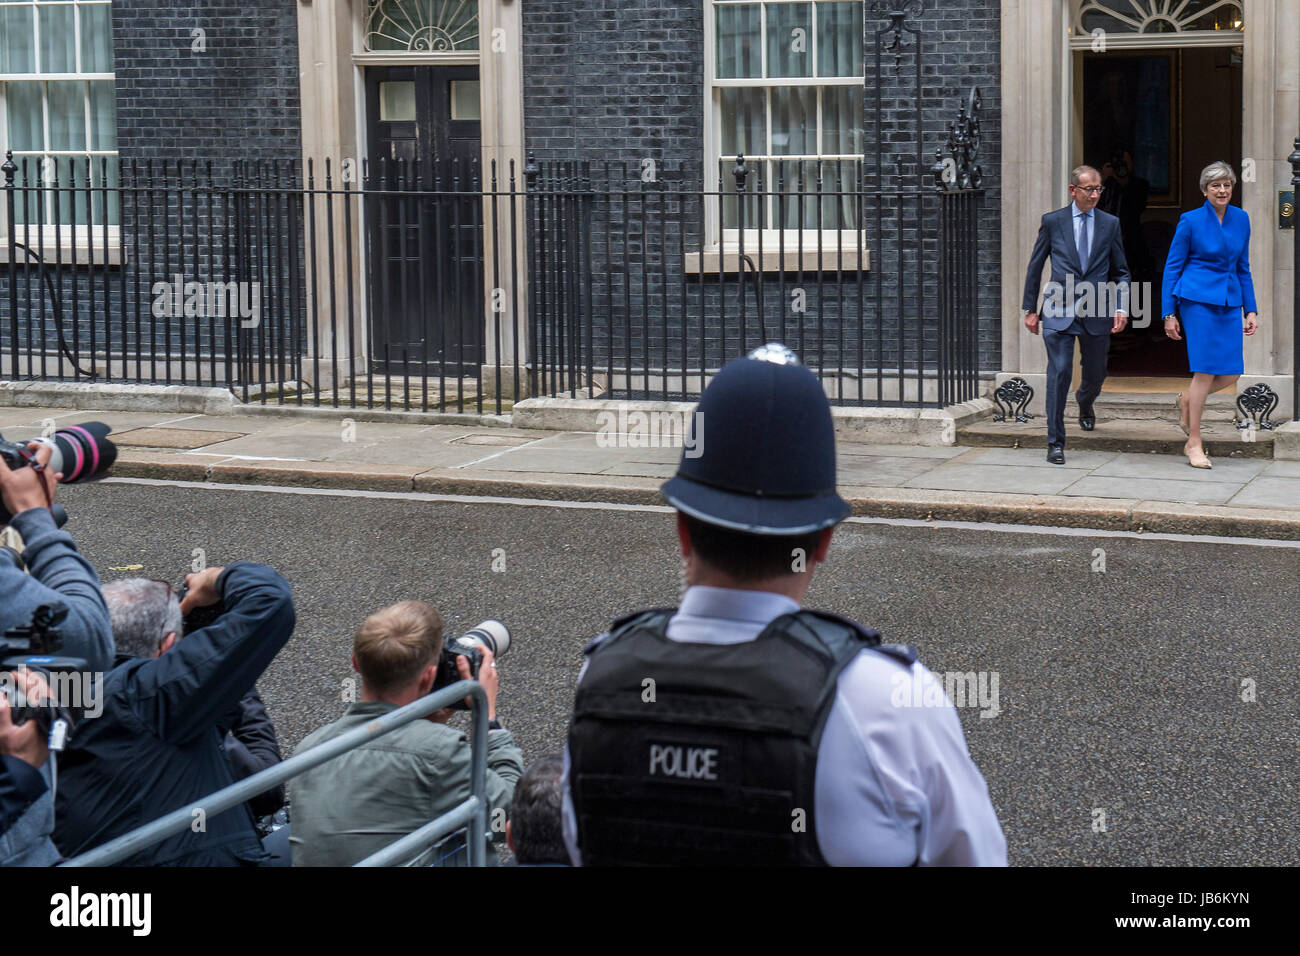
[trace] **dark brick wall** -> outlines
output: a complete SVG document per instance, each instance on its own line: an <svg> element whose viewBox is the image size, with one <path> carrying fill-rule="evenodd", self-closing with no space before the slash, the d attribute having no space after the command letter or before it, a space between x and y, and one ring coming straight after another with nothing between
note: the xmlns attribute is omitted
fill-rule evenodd
<svg viewBox="0 0 1300 956"><path fill-rule="evenodd" d="M297 159L301 150L296 8L297 0L260 0L255 4L218 0L178 3L167 0L114 0L113 14L118 142L121 156L212 159L215 166L229 159ZM193 51L192 30L205 30L206 51Z"/></svg>
<svg viewBox="0 0 1300 956"><path fill-rule="evenodd" d="M654 159L668 185L700 189L704 110L704 0L531 0L523 10L526 144L540 161L592 161L594 176L604 178L603 160L615 162L612 188L640 188L621 166L636 170L644 159ZM872 188L929 184L928 168L958 108L977 84L983 96L981 163L986 187L975 232L978 239L981 368L999 368L1000 185L997 181L1000 116L999 6L997 0L923 0L921 14L907 22L919 32L921 144L916 143L916 59L904 58L901 77L894 76L892 56L884 55L882 83L875 80L876 31L888 21L868 13L865 32L864 146ZM796 317L781 297L777 275L764 279L764 306L769 332L784 313L787 340L817 343L827 364L894 363L915 364L919 348L929 364L936 353L938 225L931 202L890 216L878 233L885 250L881 295L892 307L876 309L872 276L868 286L872 299L859 320L856 302L857 276L823 275L821 297L815 293L816 275L786 282L809 287L808 311ZM594 359L621 366L630 352L634 366L647 343L666 344L670 361L720 363L760 338L754 288L749 288L748 322L741 326L734 275L730 301L707 280L683 276L672 253L683 230L688 251L700 233L691 213L681 228L670 222L665 236L669 253L666 273L656 251L660 241L651 206L646 268L657 274L647 283L673 303L701 301L703 328L695 317L684 345L674 309L635 301L628 310L621 257L605 263L598 234L592 257L597 287L612 286L611 309L592 303L599 327L593 337ZM627 226L640 269L639 222ZM644 280L629 278L634 295Z"/></svg>
<svg viewBox="0 0 1300 956"><path fill-rule="evenodd" d="M130 349L136 348L136 317L143 323L142 346L149 351L151 286L179 272L189 281L256 278L268 286L277 272L282 285L292 280L269 251L275 245L255 230L272 214L251 198L240 212L247 235L243 240L227 239L234 230L228 209L212 208L210 197L176 190L179 160L186 184L202 181L209 160L214 181L230 183L235 160L252 167L297 163L302 148L298 69L296 0L262 0L255 4L218 0L177 3L166 0L114 0L112 9L117 135L124 185L152 189L123 204L122 224L140 223L128 239L126 267L61 269L52 272L68 344L120 348L124 335ZM19 314L32 317L32 328L21 337L24 348L55 350L58 342L53 303L42 291L41 276L32 273L19 275ZM158 322L152 344L160 350L194 352L196 338L207 352L210 332L200 323ZM221 261L234 242L264 250L260 259L228 272ZM9 348L9 300L7 267L0 266L0 347ZM194 50L194 29L203 29L204 51ZM46 249L46 259L54 260L56 250ZM298 335L301 316L293 324Z"/></svg>

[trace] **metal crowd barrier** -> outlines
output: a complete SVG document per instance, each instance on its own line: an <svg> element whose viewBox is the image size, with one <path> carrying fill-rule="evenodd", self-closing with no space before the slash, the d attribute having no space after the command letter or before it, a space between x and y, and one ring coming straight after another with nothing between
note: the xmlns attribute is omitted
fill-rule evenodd
<svg viewBox="0 0 1300 956"><path fill-rule="evenodd" d="M241 804L256 795L411 722L423 718L466 697L471 697L471 796L450 811L356 864L360 866L388 866L412 859L468 823L468 853L470 866L486 866L487 811L486 794L486 765L488 724L486 695L478 681L459 681L338 737L178 809L94 849L64 862L63 866L112 866L171 836L189 829L197 809L210 818Z"/></svg>

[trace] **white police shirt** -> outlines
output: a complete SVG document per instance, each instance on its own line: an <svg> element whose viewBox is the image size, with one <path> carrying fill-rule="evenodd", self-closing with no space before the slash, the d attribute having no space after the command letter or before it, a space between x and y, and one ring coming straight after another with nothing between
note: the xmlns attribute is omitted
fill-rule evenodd
<svg viewBox="0 0 1300 956"><path fill-rule="evenodd" d="M840 673L835 700L820 742L815 781L815 821L819 850L830 865L845 866L1006 866L1006 843L982 775L970 757L956 710L945 696L938 706L914 706L943 686L920 662L913 664L909 675L896 660L865 650ZM752 641L776 617L799 610L797 602L775 593L696 586L687 589L678 612L669 622L667 637L675 641L724 645ZM566 846L575 865L581 865L575 814L569 784L569 753L565 747L563 781L563 827Z"/></svg>

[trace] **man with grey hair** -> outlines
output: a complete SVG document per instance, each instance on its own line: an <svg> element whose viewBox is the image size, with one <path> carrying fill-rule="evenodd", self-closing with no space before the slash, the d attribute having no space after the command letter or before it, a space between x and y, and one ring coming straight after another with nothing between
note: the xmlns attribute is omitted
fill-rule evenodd
<svg viewBox="0 0 1300 956"><path fill-rule="evenodd" d="M1078 166L1072 173L1069 189L1073 201L1067 207L1044 214L1027 271L1022 302L1025 326L1031 334L1040 334L1038 297L1043 268L1051 257L1051 279L1045 288L1041 317L1042 335L1048 356L1045 396L1048 437L1047 462L1064 465L1065 428L1064 409L1071 381L1076 338L1080 345L1082 372L1080 386L1076 394L1080 429L1091 432L1096 422L1093 405L1106 376L1110 335L1123 331L1127 320L1129 271L1124 252L1119 219L1096 208L1102 188L1100 174L1091 166Z"/></svg>
<svg viewBox="0 0 1300 956"><path fill-rule="evenodd" d="M232 772L222 748L223 723L290 637L295 619L289 584L271 568L247 561L187 575L187 595L179 603L167 582L136 579L110 584L104 589L119 651L114 668L104 677L103 715L80 726L62 763L56 806L55 843L64 855L76 856L233 783ZM246 804L220 814L196 818L195 825L128 858L124 865L254 866L267 860ZM224 609L214 622L180 639L183 615L193 609L219 603Z"/></svg>
<svg viewBox="0 0 1300 956"><path fill-rule="evenodd" d="M118 653L132 657L155 658L172 649L183 636L185 623L179 599L164 582L131 577L104 585L103 591L109 610ZM251 687L235 708L218 721L218 729L223 732L222 751L230 763L235 780L243 779L282 761L274 726L256 689ZM272 814L285 804L285 787L281 785L249 800L249 808L255 818Z"/></svg>

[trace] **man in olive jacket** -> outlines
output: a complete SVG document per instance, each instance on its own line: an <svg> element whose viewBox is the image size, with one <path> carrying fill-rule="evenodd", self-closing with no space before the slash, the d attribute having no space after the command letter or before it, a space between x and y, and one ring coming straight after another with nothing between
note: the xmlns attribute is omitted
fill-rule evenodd
<svg viewBox="0 0 1300 956"><path fill-rule="evenodd" d="M464 733L445 725L453 712L446 708L364 744L290 780L292 865L297 866L351 866L431 821L469 797L471 786L471 747ZM296 755L426 696L433 686L442 648L442 622L437 610L419 601L405 601L368 616L355 637L352 666L361 676L361 696L338 720L310 734L295 750ZM496 721L497 672L492 653L485 648L478 678L486 693L489 709L486 793L490 820L510 806L516 782L523 773L523 757L511 734ZM420 862L435 865L464 865L467 855L462 837L456 834L424 855ZM467 658L457 658L463 679L471 679ZM494 840L504 839L504 826L494 828Z"/></svg>

